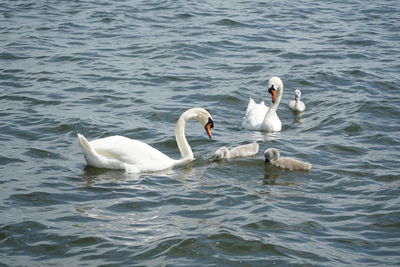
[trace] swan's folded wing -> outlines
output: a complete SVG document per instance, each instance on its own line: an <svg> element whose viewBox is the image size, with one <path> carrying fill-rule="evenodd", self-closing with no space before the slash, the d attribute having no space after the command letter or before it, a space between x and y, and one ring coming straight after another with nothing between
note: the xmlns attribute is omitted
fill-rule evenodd
<svg viewBox="0 0 400 267"><path fill-rule="evenodd" d="M312 166L311 164L307 162L303 162L293 158L287 157L282 157L278 159L277 159L274 163L275 166L291 170L300 170L305 171L310 170Z"/></svg>
<svg viewBox="0 0 400 267"><path fill-rule="evenodd" d="M259 145L256 143L252 143L248 144L242 145L236 147L229 151L232 158L235 157L243 157L252 156L258 153Z"/></svg>
<svg viewBox="0 0 400 267"><path fill-rule="evenodd" d="M247 116L250 110L253 109L256 104L254 100L250 97L249 100L246 111L245 116Z"/></svg>
<svg viewBox="0 0 400 267"><path fill-rule="evenodd" d="M173 164L174 160L170 158L163 153L143 142L121 136L113 136L91 141L90 143L100 155L112 159L117 160L126 164L135 166L140 171L152 171L164 169L169 167Z"/></svg>
<svg viewBox="0 0 400 267"><path fill-rule="evenodd" d="M250 109L244 118L244 119L242 123L242 127L251 130L259 130L269 108L268 108L263 102L259 104L255 104L252 109Z"/></svg>
<svg viewBox="0 0 400 267"><path fill-rule="evenodd" d="M87 140L84 136L78 133L77 135L83 153L86 161L89 165L100 168L121 169L125 169L125 165L124 163L119 161L112 158L107 157L98 153L95 149Z"/></svg>

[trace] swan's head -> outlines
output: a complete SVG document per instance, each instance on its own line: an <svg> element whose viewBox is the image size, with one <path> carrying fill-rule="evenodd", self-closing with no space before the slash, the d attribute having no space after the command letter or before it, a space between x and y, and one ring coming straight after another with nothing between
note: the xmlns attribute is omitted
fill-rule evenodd
<svg viewBox="0 0 400 267"><path fill-rule="evenodd" d="M301 95L301 91L298 89L296 89L295 92L295 100L300 100Z"/></svg>
<svg viewBox="0 0 400 267"><path fill-rule="evenodd" d="M204 127L206 131L206 132L210 139L212 138L212 133L211 129L214 127L214 123L211 117L209 117L207 122Z"/></svg>
<svg viewBox="0 0 400 267"><path fill-rule="evenodd" d="M268 91L271 95L272 103L274 103L276 102L277 94L278 87L281 91L283 87L283 84L280 78L278 77L271 77L268 83L268 87L269 87Z"/></svg>
<svg viewBox="0 0 400 267"><path fill-rule="evenodd" d="M210 130L214 127L214 123L211 115L206 109L202 108L193 108L188 110L184 113L187 120L188 119L192 119L192 118L197 120L203 125L206 132L210 139L212 136L212 130Z"/></svg>
<svg viewBox="0 0 400 267"><path fill-rule="evenodd" d="M222 147L220 148L214 153L214 157L217 159L221 159L228 158L229 156L229 151L226 147Z"/></svg>
<svg viewBox="0 0 400 267"><path fill-rule="evenodd" d="M276 160L280 157L280 154L278 150L274 148L269 148L264 151L265 160L265 164L269 163Z"/></svg>

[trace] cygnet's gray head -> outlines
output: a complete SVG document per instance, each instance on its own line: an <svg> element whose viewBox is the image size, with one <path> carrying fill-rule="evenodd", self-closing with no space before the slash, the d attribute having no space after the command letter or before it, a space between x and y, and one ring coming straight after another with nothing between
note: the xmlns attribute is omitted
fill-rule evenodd
<svg viewBox="0 0 400 267"><path fill-rule="evenodd" d="M301 95L301 91L298 89L296 89L295 92L295 100L300 100Z"/></svg>
<svg viewBox="0 0 400 267"><path fill-rule="evenodd" d="M216 159L220 159L229 158L229 152L228 148L224 147L219 148L214 154L214 156Z"/></svg>
<svg viewBox="0 0 400 267"><path fill-rule="evenodd" d="M276 160L280 157L280 153L279 153L278 149L273 148L269 148L264 151L265 160L265 164L269 163Z"/></svg>

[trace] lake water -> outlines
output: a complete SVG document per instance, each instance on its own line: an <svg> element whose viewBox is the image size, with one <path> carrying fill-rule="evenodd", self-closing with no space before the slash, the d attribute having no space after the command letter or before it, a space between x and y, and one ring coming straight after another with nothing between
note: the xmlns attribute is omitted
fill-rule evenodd
<svg viewBox="0 0 400 267"><path fill-rule="evenodd" d="M342 266L400 266L400 92L400 1L380 1L232 1L2 1L0 9L0 266ZM209 110L215 123L213 139L209 140L198 122L189 123L186 132L196 158L193 162L159 173L135 174L87 167L76 138L77 131L91 140L112 135L122 135L148 143L173 158L180 157L174 138L175 123L181 113L190 107L203 107ZM279 76L285 85L284 96L277 112L284 126L281 132L271 134L240 129L249 97L271 104L266 81L273 76ZM268 147L277 147L283 156L290 156L313 164L312 172L291 172L264 165L263 152ZM209 158L220 146L232 147L255 141L260 144L260 153L255 157L216 162ZM306 110L302 115L294 115L287 105L293 98L295 88L301 88Z"/></svg>

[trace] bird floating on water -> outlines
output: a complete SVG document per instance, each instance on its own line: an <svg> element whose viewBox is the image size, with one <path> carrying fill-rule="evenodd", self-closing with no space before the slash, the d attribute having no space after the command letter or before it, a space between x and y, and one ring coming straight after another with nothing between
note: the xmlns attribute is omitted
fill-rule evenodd
<svg viewBox="0 0 400 267"><path fill-rule="evenodd" d="M265 159L265 164L270 164L277 167L290 170L295 170L306 171L310 170L312 166L311 164L307 162L303 162L293 158L287 157L280 157L280 154L278 149L272 148L267 148L264 153Z"/></svg>
<svg viewBox="0 0 400 267"><path fill-rule="evenodd" d="M295 100L290 101L289 106L289 108L296 112L303 112L305 109L305 104L300 100L301 96L301 91L298 89L296 89L295 92Z"/></svg>
<svg viewBox="0 0 400 267"><path fill-rule="evenodd" d="M243 117L242 127L246 129L251 130L273 132L281 131L282 127L282 124L276 112L283 95L283 83L280 78L276 77L272 77L268 83L268 91L271 95L272 105L269 109L265 104L263 100L260 104L256 104L254 100L250 97L249 101L244 118Z"/></svg>
<svg viewBox="0 0 400 267"><path fill-rule="evenodd" d="M245 157L252 156L258 153L259 147L258 143L253 143L237 146L230 150L226 147L222 147L217 150L214 154L214 158L219 159L228 159L238 157Z"/></svg>
<svg viewBox="0 0 400 267"><path fill-rule="evenodd" d="M177 145L181 154L181 159L175 160L149 145L143 142L125 137L121 136L112 136L94 140L89 142L83 135L78 133L77 136L86 161L88 165L99 168L116 169L124 170L135 173L160 171L181 163L193 160L194 156L191 148L185 136L185 126L187 121L193 119L199 121L204 127L210 139L212 136L211 128L215 125L209 112L202 108L192 108L182 113L177 122L175 130L175 134Z"/></svg>

